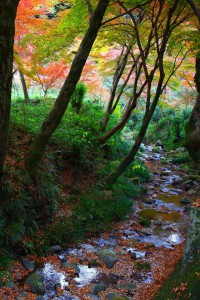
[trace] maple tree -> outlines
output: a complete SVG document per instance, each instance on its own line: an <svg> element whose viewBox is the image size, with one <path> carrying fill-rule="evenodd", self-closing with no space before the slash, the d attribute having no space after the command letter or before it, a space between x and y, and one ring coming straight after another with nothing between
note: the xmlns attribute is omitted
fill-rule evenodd
<svg viewBox="0 0 200 300"><path fill-rule="evenodd" d="M108 5L109 1L103 0L105 1L100 0L90 20L88 29L81 43L73 61L69 73L50 113L47 117L42 126L40 131L37 136L26 158L25 165L27 170L32 177L32 178L36 179L36 173L38 165L42 158L49 140L53 133L56 129L60 122L68 106L71 97L75 89L76 85L80 78L82 70L84 66L89 54L95 40L103 18L106 9Z"/></svg>
<svg viewBox="0 0 200 300"><path fill-rule="evenodd" d="M177 27L178 27L189 18L191 12L185 9L185 4L175 0L173 4L166 1L158 2L160 1L154 1L153 5L149 6L148 14L146 18L150 21L152 25L147 27L142 27L142 32L148 28L148 36L146 40L144 40L144 34L139 33L140 27L131 13L130 18L134 25L135 35L139 52L137 56L139 59L136 69L133 87L133 93L129 103L120 123L108 132L101 140L101 142L105 142L114 133L121 128L121 124L124 126L133 110L137 106L137 102L141 94L145 92L145 112L141 127L131 150L128 155L124 158L114 171L106 177L105 182L107 184L111 184L115 183L117 179L133 161L144 137L150 121L162 93L165 89L170 79L176 71L187 54L187 50L182 59L177 62L177 58L180 54L182 50L182 47L179 48L174 56L172 64L165 62L165 53L171 37L173 40L173 34ZM126 10L127 7L121 6ZM149 15L149 9L151 12ZM134 61L137 61L135 57ZM152 63L150 68L150 62Z"/></svg>

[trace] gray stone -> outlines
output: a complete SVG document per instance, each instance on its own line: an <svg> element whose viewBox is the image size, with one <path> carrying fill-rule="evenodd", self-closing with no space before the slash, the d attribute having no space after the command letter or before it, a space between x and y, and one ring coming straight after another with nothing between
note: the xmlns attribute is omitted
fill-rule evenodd
<svg viewBox="0 0 200 300"><path fill-rule="evenodd" d="M93 295L98 295L101 291L105 291L106 289L105 285L100 283L101 284L98 284L92 287L91 292Z"/></svg>
<svg viewBox="0 0 200 300"><path fill-rule="evenodd" d="M161 140L157 140L155 144L155 146L158 146L163 147L163 144Z"/></svg>
<svg viewBox="0 0 200 300"><path fill-rule="evenodd" d="M145 203L151 205L151 204L155 204L156 200L154 199L148 199L144 200Z"/></svg>
<svg viewBox="0 0 200 300"><path fill-rule="evenodd" d="M46 293L45 292L44 278L43 275L42 275L38 273L32 273L26 280L25 282L30 288L33 293L42 294Z"/></svg>
<svg viewBox="0 0 200 300"><path fill-rule="evenodd" d="M0 271L0 288L4 286L7 287L11 288L12 289L14 288L14 284L13 279L9 271Z"/></svg>
<svg viewBox="0 0 200 300"><path fill-rule="evenodd" d="M103 254L100 258L103 263L104 263L107 268L112 268L114 264L117 260L117 258L112 256L104 255Z"/></svg>
<svg viewBox="0 0 200 300"><path fill-rule="evenodd" d="M128 291L131 291L137 287L135 283L125 283L117 285L117 288L122 289L124 289Z"/></svg>
<svg viewBox="0 0 200 300"><path fill-rule="evenodd" d="M42 296L37 296L35 300L44 300L46 299Z"/></svg>
<svg viewBox="0 0 200 300"><path fill-rule="evenodd" d="M89 295L86 295L87 299L89 298L91 300L99 300L99 298L95 295L91 294L87 294Z"/></svg>
<svg viewBox="0 0 200 300"><path fill-rule="evenodd" d="M106 299L109 300L128 300L130 299L126 296L125 296L118 294L114 293L110 293L106 295Z"/></svg>
<svg viewBox="0 0 200 300"><path fill-rule="evenodd" d="M192 202L192 200L188 198L184 198L179 201L183 204L191 204Z"/></svg>
<svg viewBox="0 0 200 300"><path fill-rule="evenodd" d="M192 189L186 192L188 193L186 194L191 195L196 195L197 193L197 191L196 190L192 190Z"/></svg>
<svg viewBox="0 0 200 300"><path fill-rule="evenodd" d="M129 250L128 253L129 253L132 260L136 260L137 258L137 256L135 252Z"/></svg>
<svg viewBox="0 0 200 300"><path fill-rule="evenodd" d="M49 249L50 252L54 253L58 253L63 249L58 245L54 245L56 246L51 246Z"/></svg>
<svg viewBox="0 0 200 300"><path fill-rule="evenodd" d="M21 261L22 261L22 265L23 265L25 269L30 271L34 269L35 265L34 262L31 261L26 258L22 258Z"/></svg>
<svg viewBox="0 0 200 300"><path fill-rule="evenodd" d="M68 268L69 267L74 269L75 270L75 274L78 275L80 272L80 268L74 263L69 262L65 261L61 261L61 268Z"/></svg>

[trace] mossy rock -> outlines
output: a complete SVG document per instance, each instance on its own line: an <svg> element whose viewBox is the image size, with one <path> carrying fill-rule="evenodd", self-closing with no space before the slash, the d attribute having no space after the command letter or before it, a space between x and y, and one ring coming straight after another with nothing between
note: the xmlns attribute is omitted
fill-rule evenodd
<svg viewBox="0 0 200 300"><path fill-rule="evenodd" d="M42 296L45 292L44 278L43 275L42 275L38 273L32 273L26 280L25 282L30 288L33 293L42 294Z"/></svg>
<svg viewBox="0 0 200 300"><path fill-rule="evenodd" d="M13 288L14 282L13 284L13 279L9 271L0 271L0 287L6 287Z"/></svg>
<svg viewBox="0 0 200 300"><path fill-rule="evenodd" d="M106 299L109 300L128 300L130 299L126 296L125 296L118 294L114 293L110 293L106 295Z"/></svg>

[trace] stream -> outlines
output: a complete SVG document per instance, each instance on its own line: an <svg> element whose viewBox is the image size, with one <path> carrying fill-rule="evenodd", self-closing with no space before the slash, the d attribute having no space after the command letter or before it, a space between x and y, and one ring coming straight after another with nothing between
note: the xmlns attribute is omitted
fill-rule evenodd
<svg viewBox="0 0 200 300"><path fill-rule="evenodd" d="M137 300L150 299L149 292L152 288L154 293L168 274L168 268L173 267L175 262L179 260L182 255L188 219L189 205L192 193L195 194L194 187L196 188L195 182L189 181L185 173L181 170L179 165L171 164L170 159L166 161L165 155L161 147L156 147L156 152L152 146L147 147L143 145L143 149L140 159L143 160L152 173L152 182L145 184L148 188L148 193L135 201L133 212L126 221L116 224L111 232L102 234L99 238L95 238L84 244L79 244L74 248L62 249L58 247L54 249L55 263L50 260L44 264L43 268L38 269L37 273L41 275L44 281L44 295L35 297L38 300L48 300L53 299L57 300L100 299L106 299L110 300L119 299L135 299ZM142 223L148 222L149 227L141 226ZM160 162L165 160L165 163Z"/></svg>

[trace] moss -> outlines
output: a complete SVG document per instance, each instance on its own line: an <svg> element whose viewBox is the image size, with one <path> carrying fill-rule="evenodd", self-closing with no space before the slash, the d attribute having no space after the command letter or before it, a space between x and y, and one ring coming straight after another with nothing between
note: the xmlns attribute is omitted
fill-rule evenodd
<svg viewBox="0 0 200 300"><path fill-rule="evenodd" d="M163 285L160 289L156 297L155 296L155 300L160 300L177 299L181 300L184 299L199 300L200 298L200 257L198 257L198 259L189 265L183 270L182 271L182 266L180 262L176 267L174 271L167 281L165 281Z"/></svg>

